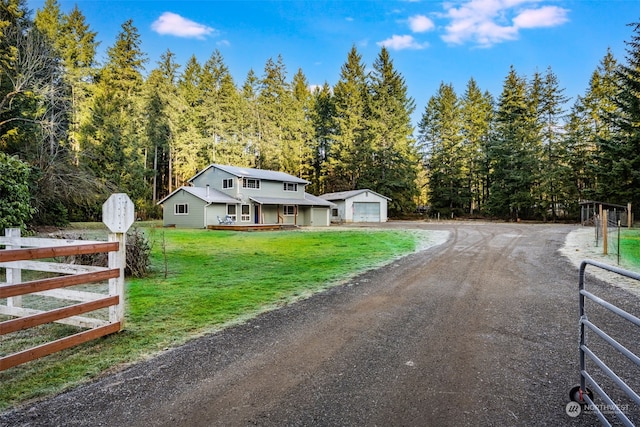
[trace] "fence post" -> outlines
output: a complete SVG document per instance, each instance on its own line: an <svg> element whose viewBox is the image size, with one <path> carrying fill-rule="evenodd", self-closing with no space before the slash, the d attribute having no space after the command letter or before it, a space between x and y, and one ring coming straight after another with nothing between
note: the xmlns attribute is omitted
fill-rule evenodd
<svg viewBox="0 0 640 427"><path fill-rule="evenodd" d="M109 279L109 295L119 295L119 304L109 308L109 321L113 323L120 322L120 330L124 329L124 310L125 304L124 281L124 272L126 265L126 233L129 228L134 222L134 205L128 196L123 193L117 193L111 195L103 205L103 223L108 227L111 232L108 237L109 242L119 242L119 249L115 252L109 252L108 259L110 269L120 269L120 273L117 278Z"/></svg>
<svg viewBox="0 0 640 427"><path fill-rule="evenodd" d="M632 209L632 204L629 202L627 205L627 228L630 229L631 229L632 225L632 212L631 207Z"/></svg>
<svg viewBox="0 0 640 427"><path fill-rule="evenodd" d="M22 270L19 268L6 268L6 281L9 285L13 284L17 284L22 282ZM22 307L22 295L7 298L7 307ZM5 228L5 237L21 238L21 228ZM18 249L21 247L18 245L14 246L12 245L7 245L5 249Z"/></svg>
<svg viewBox="0 0 640 427"><path fill-rule="evenodd" d="M606 255L608 254L608 211L604 210L602 215L603 233L603 254Z"/></svg>

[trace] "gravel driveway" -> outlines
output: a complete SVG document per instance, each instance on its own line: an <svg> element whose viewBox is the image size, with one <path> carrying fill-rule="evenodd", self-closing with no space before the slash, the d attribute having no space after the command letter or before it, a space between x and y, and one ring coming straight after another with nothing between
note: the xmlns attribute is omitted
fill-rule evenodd
<svg viewBox="0 0 640 427"><path fill-rule="evenodd" d="M572 419L565 413L570 388L578 383L578 342L577 269L560 251L568 233L577 226L485 223L435 223L391 222L385 227L418 228L450 231L449 239L441 245L404 257L385 267L362 274L345 284L213 335L207 336L57 397L0 414L0 426L248 426L522 426L599 425L595 417L586 413ZM638 316L638 297L590 277L588 288ZM639 373L622 365L623 372L640 391ZM639 424L638 408L630 407L624 412ZM630 339L631 349L638 353L640 340Z"/></svg>

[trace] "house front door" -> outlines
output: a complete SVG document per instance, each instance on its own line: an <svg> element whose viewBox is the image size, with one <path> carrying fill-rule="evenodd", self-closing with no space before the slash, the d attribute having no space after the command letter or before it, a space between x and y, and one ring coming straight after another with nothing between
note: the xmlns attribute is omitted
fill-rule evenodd
<svg viewBox="0 0 640 427"><path fill-rule="evenodd" d="M254 223L256 224L260 224L259 217L260 219L260 206L259 204L255 204L254 207Z"/></svg>

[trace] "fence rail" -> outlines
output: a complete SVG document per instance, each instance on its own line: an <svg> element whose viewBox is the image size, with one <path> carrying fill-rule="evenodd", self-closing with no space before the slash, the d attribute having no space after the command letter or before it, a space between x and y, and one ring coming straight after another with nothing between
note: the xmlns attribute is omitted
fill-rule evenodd
<svg viewBox="0 0 640 427"><path fill-rule="evenodd" d="M640 274L596 261L586 260L581 263L579 274L579 305L580 343L579 347L580 367L580 388L574 388L570 393L573 400L589 405L603 425L609 426L611 425L599 407L593 402L592 388L612 411L615 416L626 426L634 425L607 393L588 371L586 367L587 358L593 362L612 382L622 390L631 401L640 407L640 396L599 357L593 351L587 344L587 330L592 331L608 344L614 350L623 355L634 364L640 368L640 357L627 348L590 321L588 319L585 303L587 299L622 318L636 326L640 327L640 318L633 315L595 295L585 289L585 272L588 265L605 270L618 275L640 281Z"/></svg>
<svg viewBox="0 0 640 427"><path fill-rule="evenodd" d="M123 269L121 257L109 257L109 267L102 267L43 261L37 261L41 259L98 253L121 253L121 245L119 241L108 242L20 237L20 229L6 229L4 237L0 236L0 245L7 247L0 251L0 268L4 268L7 282L0 283L0 299L6 299L6 304L0 304L0 314L14 318L0 322L0 336L6 335L53 322L66 324L90 329L11 354L0 357L0 371L109 334L120 331L123 326L123 318L117 317L125 311L114 308L123 304L124 296L117 292L122 286L110 286L110 294L65 289L72 286L109 281L122 281ZM70 301L74 301L78 303L48 310L24 307L22 297L29 294ZM22 274L24 270L60 274L59 276L27 281L22 281ZM109 320L82 316L98 310L110 308Z"/></svg>

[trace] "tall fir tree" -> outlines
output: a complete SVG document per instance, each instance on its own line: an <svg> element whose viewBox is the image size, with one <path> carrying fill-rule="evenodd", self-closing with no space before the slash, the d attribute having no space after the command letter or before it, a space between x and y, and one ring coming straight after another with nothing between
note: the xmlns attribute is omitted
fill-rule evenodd
<svg viewBox="0 0 640 427"><path fill-rule="evenodd" d="M313 106L312 101L312 95L309 89L309 84L306 77L300 68L292 78L292 96L290 124L285 143L282 160L282 171L286 172L309 181L312 177L313 150L314 138L314 130L311 118Z"/></svg>
<svg viewBox="0 0 640 427"><path fill-rule="evenodd" d="M395 68L387 49L383 47L374 62L372 72L370 76L369 121L366 134L371 146L371 158L365 160L365 170L358 186L362 188L370 188L382 194L394 194L389 204L389 211L392 215L404 212L412 212L415 208L418 193L416 183L419 164L415 139L413 137L413 128L411 122L411 115L415 109L415 101L409 96L405 80Z"/></svg>
<svg viewBox="0 0 640 427"><path fill-rule="evenodd" d="M616 71L619 88L614 98L617 109L617 114L613 114L610 119L613 126L613 133L609 139L603 139L600 149L600 156L606 160L607 170L601 168L600 192L608 202L625 205L630 202L638 212L640 201L640 23L634 23L629 26L634 30L630 40L625 42L627 47L626 62L620 65Z"/></svg>
<svg viewBox="0 0 640 427"><path fill-rule="evenodd" d="M290 85L287 80L287 72L282 57L278 56L275 62L271 57L265 64L263 76L260 80L260 87L257 104L260 111L259 132L259 149L257 154L256 163L260 169L282 170L283 151L285 147L285 139L289 137L288 133L292 125L292 109L293 97Z"/></svg>
<svg viewBox="0 0 640 427"><path fill-rule="evenodd" d="M329 155L327 175L327 191L332 192L356 189L364 172L365 163L364 159L371 158L371 147L366 137L368 114L369 99L367 80L364 62L354 45L349 52L345 63L341 68L340 78L334 87L335 123L335 133Z"/></svg>
<svg viewBox="0 0 640 427"><path fill-rule="evenodd" d="M489 169L487 155L487 147L492 135L494 104L492 96L487 92L482 93L475 80L471 78L467 84L465 92L461 99L462 131L464 142L464 156L466 160L468 173L468 193L470 198L467 205L469 214L478 213L483 209L488 196L489 184L487 180Z"/></svg>
<svg viewBox="0 0 640 427"><path fill-rule="evenodd" d="M462 148L463 141L461 103L452 85L441 83L437 94L430 98L421 119L419 127L421 143L426 154L425 164L427 165L428 187L428 202L433 212L442 214L446 216L464 213L465 203L469 198L466 175L464 166L465 160Z"/></svg>
<svg viewBox="0 0 640 427"><path fill-rule="evenodd" d="M502 92L498 101L495 125L495 135L488 148L491 172L490 178L491 184L487 208L491 215L513 219L532 217L537 202L534 193L539 177L539 157L536 157L539 142L536 138L538 129L533 110L539 97L534 86L529 90L526 79L518 75L512 66L505 80Z"/></svg>
<svg viewBox="0 0 640 427"><path fill-rule="evenodd" d="M104 67L100 70L91 108L92 114L83 128L83 148L88 155L86 159L89 165L98 175L101 180L115 190L128 193L136 205L144 205L151 197L151 192L144 175L144 148L141 143L145 139L143 133L141 104L142 74L146 57L142 51L139 33L132 21L128 20L122 26L115 43L108 51L108 60Z"/></svg>
<svg viewBox="0 0 640 427"><path fill-rule="evenodd" d="M327 179L329 155L331 148L333 135L335 135L335 104L331 88L326 81L321 87L315 89L313 93L313 110L311 116L311 120L314 127L315 143L313 145L313 158L312 162L313 174L311 180L310 191L315 194L322 194L327 192Z"/></svg>

